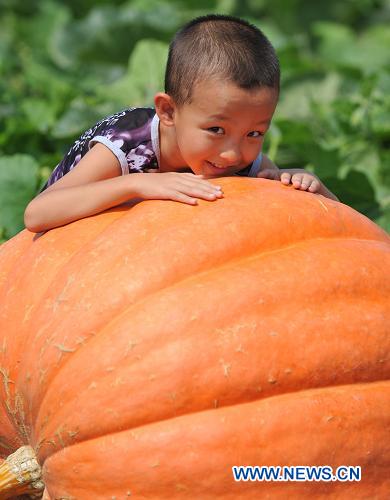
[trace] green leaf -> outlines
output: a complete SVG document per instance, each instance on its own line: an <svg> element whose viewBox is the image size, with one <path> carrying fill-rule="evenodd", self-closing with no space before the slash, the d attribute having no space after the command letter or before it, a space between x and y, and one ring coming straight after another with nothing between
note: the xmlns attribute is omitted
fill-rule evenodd
<svg viewBox="0 0 390 500"><path fill-rule="evenodd" d="M289 85L281 96L277 109L277 115L283 118L300 119L309 117L312 113L311 107L313 102L325 104L329 104L338 94L341 82L341 78L336 72L332 72L323 78L306 78Z"/></svg>
<svg viewBox="0 0 390 500"><path fill-rule="evenodd" d="M5 231L6 236L10 238L24 228L23 216L25 208L36 192L37 182L39 171L38 165L33 157L26 155L0 156L0 225Z"/></svg>
<svg viewBox="0 0 390 500"><path fill-rule="evenodd" d="M152 101L155 93L163 89L164 81L165 64L168 56L168 45L159 41L145 39L137 43L129 62L129 77L132 78L134 92L139 92L139 102L147 103Z"/></svg>
<svg viewBox="0 0 390 500"><path fill-rule="evenodd" d="M158 33L173 32L179 25L182 17L173 3L166 0L134 0L118 6L108 4L91 8L83 19L66 19L65 14L52 38L50 51L54 61L64 69L77 70L96 61L114 63L124 63L128 58L138 40L142 39L146 34L151 37Z"/></svg>
<svg viewBox="0 0 390 500"><path fill-rule="evenodd" d="M369 111L369 115L371 122L371 126L373 131L377 136L385 138L390 138L390 101L389 99L387 107L379 104L375 104L371 107Z"/></svg>
<svg viewBox="0 0 390 500"><path fill-rule="evenodd" d="M351 28L341 24L329 22L317 22L313 24L312 31L319 39L319 52L322 59L337 65L344 65L349 66L356 57L356 38Z"/></svg>
<svg viewBox="0 0 390 500"><path fill-rule="evenodd" d="M34 129L40 131L38 132L46 133L53 124L54 124L56 116L56 111L46 100L40 99L26 98L21 105L21 109L23 110Z"/></svg>
<svg viewBox="0 0 390 500"><path fill-rule="evenodd" d="M76 137L88 129L101 119L111 113L103 106L91 106L84 98L76 98L70 103L68 108L54 126L52 130L51 135L56 138L71 138Z"/></svg>
<svg viewBox="0 0 390 500"><path fill-rule="evenodd" d="M311 144L313 145L308 145L307 158L308 163L313 165L313 169L317 176L322 179L326 182L329 177L336 177L338 174L340 162L340 158L338 150L328 150L324 149L318 144Z"/></svg>
<svg viewBox="0 0 390 500"><path fill-rule="evenodd" d="M388 208L384 209L381 215L374 219L376 223L389 233L390 233L390 207L386 207Z"/></svg>
<svg viewBox="0 0 390 500"><path fill-rule="evenodd" d="M350 171L344 179L331 178L327 179L326 186L340 198L340 201L352 207L370 218L377 218L381 213L380 206L375 197L375 191L367 176L364 173L355 171Z"/></svg>
<svg viewBox="0 0 390 500"><path fill-rule="evenodd" d="M389 49L390 45L390 30L388 25L378 25L368 29L359 40L356 48L359 53L359 57L357 57L357 63L359 63L364 73L368 74L377 71L386 66L389 67L390 65Z"/></svg>
<svg viewBox="0 0 390 500"><path fill-rule="evenodd" d="M326 61L341 66L358 68L363 74L370 74L389 65L389 61L390 31L386 25L379 25L369 29L360 36L355 35L351 28L340 24L329 22L316 22L313 27L313 32L320 38L319 50L321 57Z"/></svg>
<svg viewBox="0 0 390 500"><path fill-rule="evenodd" d="M385 185L386 186L390 189L390 150L384 150L380 153L379 157L379 161L378 178L380 183Z"/></svg>
<svg viewBox="0 0 390 500"><path fill-rule="evenodd" d="M105 96L123 106L134 106L151 105L156 92L163 90L164 86L164 77L165 65L168 53L168 45L162 42L154 40L145 39L138 42L129 60L129 64L128 71L125 76L112 84L105 87L99 96Z"/></svg>

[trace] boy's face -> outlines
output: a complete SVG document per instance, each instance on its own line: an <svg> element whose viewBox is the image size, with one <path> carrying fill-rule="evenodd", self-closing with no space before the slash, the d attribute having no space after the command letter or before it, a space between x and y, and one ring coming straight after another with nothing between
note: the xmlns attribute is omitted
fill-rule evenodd
<svg viewBox="0 0 390 500"><path fill-rule="evenodd" d="M264 136L269 127L277 103L278 95L277 91L266 87L250 90L244 90L230 82L214 80L196 84L193 90L191 103L176 107L173 116L177 145L185 166L189 166L195 174L202 174L206 177L228 176L234 174L250 164L255 160L262 148Z"/></svg>

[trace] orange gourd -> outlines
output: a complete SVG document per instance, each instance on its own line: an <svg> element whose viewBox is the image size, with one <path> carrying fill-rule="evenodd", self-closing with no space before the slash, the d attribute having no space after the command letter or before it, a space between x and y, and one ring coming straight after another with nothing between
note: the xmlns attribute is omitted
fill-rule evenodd
<svg viewBox="0 0 390 500"><path fill-rule="evenodd" d="M0 456L7 457L23 445L28 445L42 471L24 491L41 493L45 484L44 499L206 499L313 498L387 498L390 492L389 419L390 398L389 371L390 238L372 222L345 205L263 179L219 178L226 197L215 202L200 201L197 207L166 201L152 200L111 210L37 236L25 230L0 247L0 398ZM231 467L236 465L361 465L361 482L234 482ZM12 498L22 490L12 489L9 460L0 466L0 498Z"/></svg>

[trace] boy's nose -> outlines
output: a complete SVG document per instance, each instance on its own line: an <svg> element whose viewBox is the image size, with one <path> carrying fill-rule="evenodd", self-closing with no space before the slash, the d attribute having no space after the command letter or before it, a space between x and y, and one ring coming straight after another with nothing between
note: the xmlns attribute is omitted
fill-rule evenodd
<svg viewBox="0 0 390 500"><path fill-rule="evenodd" d="M235 165L239 163L240 163L242 155L240 150L239 147L234 147L230 146L229 148L220 153L220 156L222 160L230 165Z"/></svg>

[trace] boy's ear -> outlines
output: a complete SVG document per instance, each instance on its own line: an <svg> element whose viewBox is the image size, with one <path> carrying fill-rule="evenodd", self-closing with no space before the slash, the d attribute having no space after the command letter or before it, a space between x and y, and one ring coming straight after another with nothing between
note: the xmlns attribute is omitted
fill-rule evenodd
<svg viewBox="0 0 390 500"><path fill-rule="evenodd" d="M173 120L175 109L175 104L172 98L168 94L160 92L155 95L154 100L155 107L157 115L159 116L160 122L167 126L174 126L174 120Z"/></svg>

